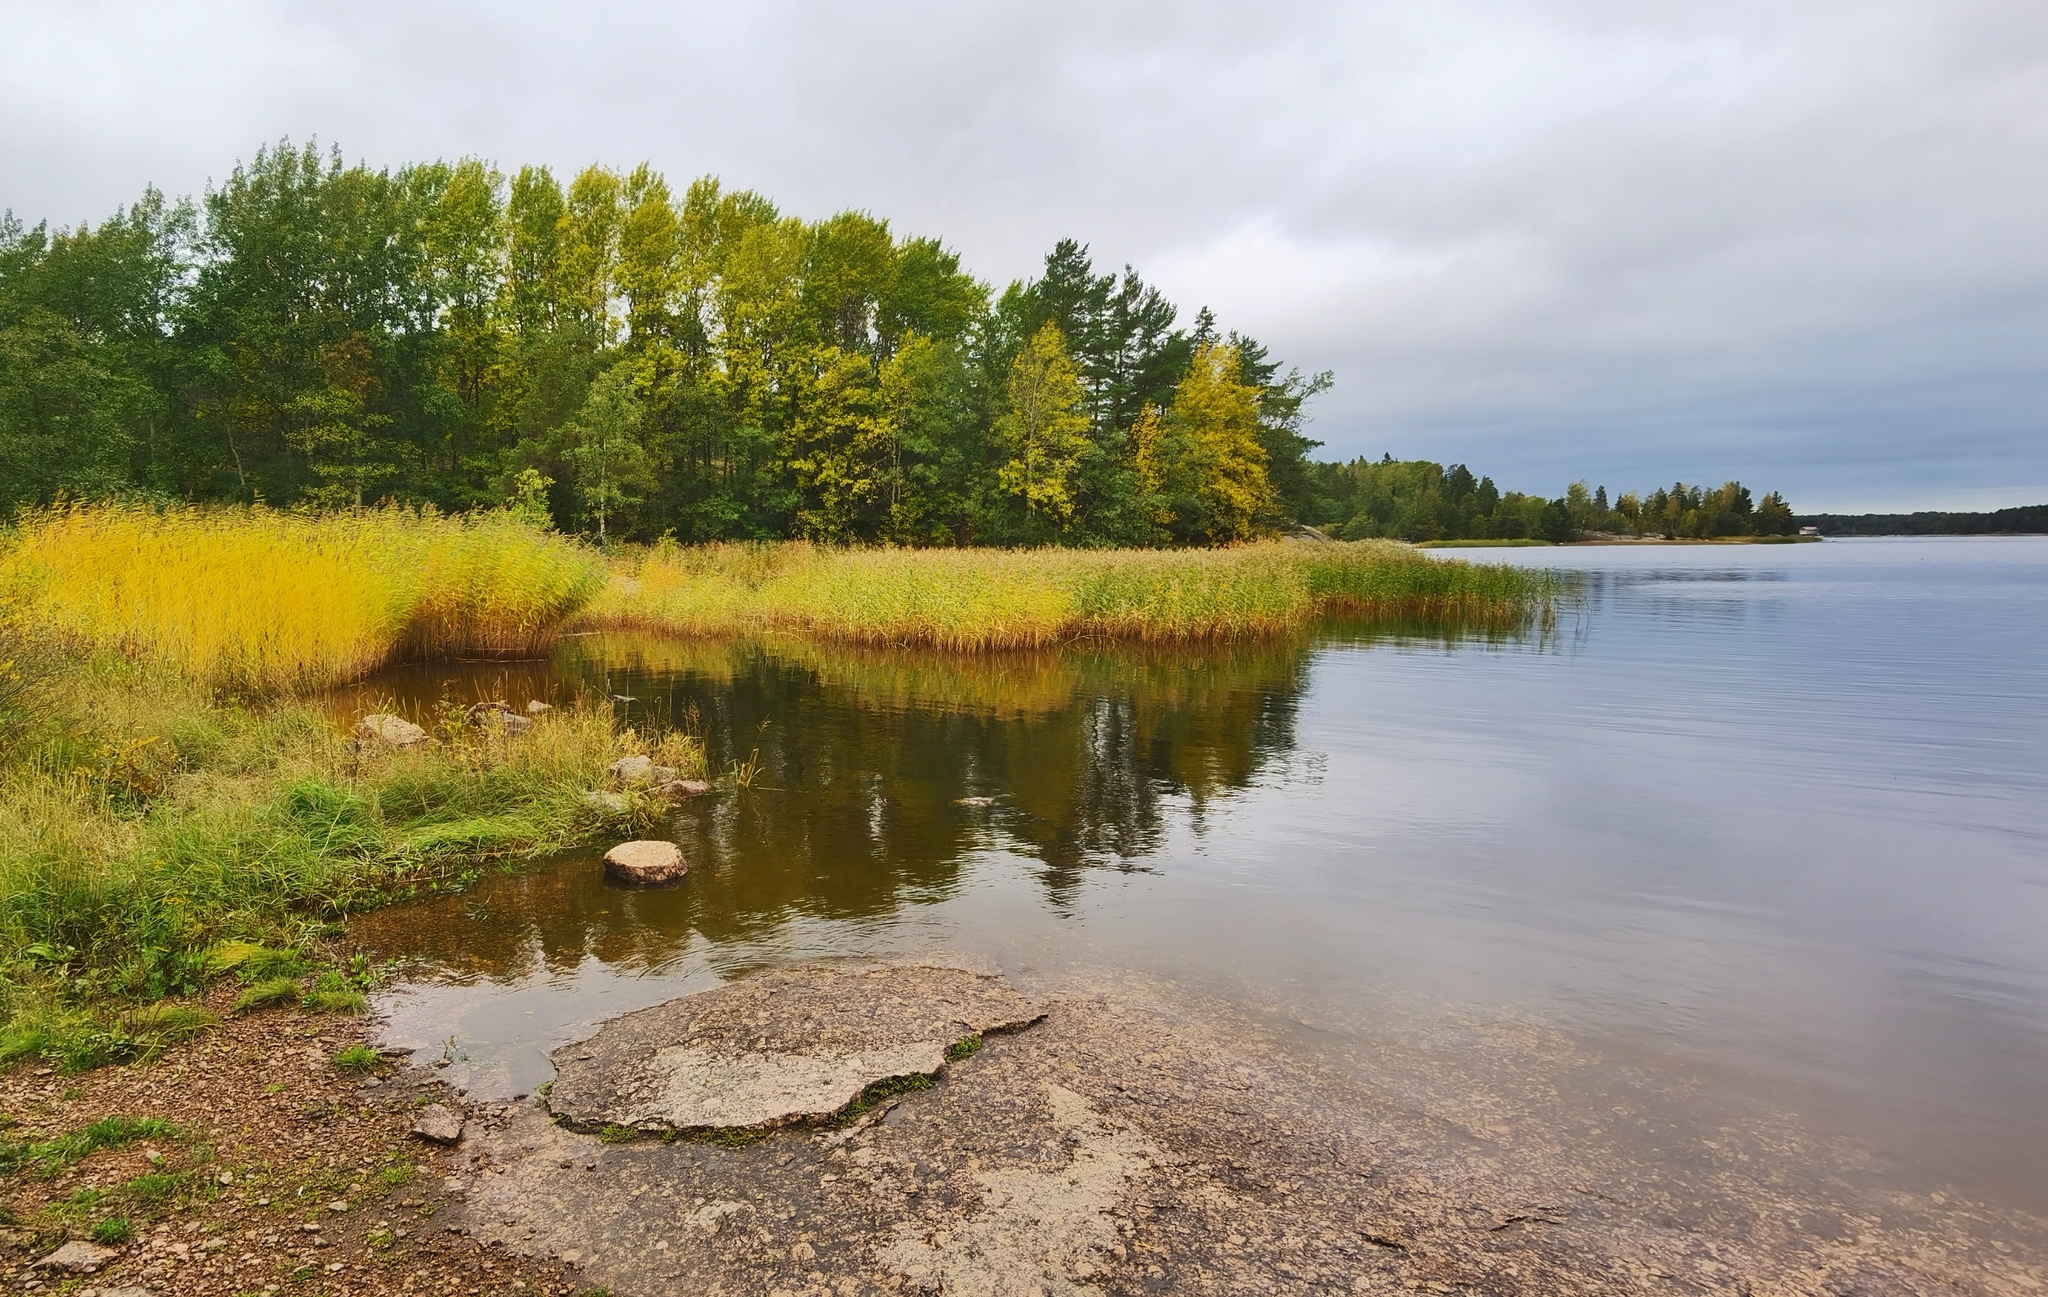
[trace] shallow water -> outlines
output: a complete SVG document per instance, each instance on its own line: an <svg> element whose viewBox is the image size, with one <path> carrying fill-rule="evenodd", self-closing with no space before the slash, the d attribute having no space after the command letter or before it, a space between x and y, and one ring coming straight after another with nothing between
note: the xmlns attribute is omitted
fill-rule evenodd
<svg viewBox="0 0 2048 1297"><path fill-rule="evenodd" d="M394 1034L480 1094L525 1093L549 1075L544 1051L612 1014L793 957L945 947L982 955L1027 980L1111 967L1172 980L1289 1028L1303 1051L1429 1106L1460 1067L1468 1095L1487 1095L1560 1138L1611 1140L1613 1157L1683 1179L1687 1153L1769 1129L1764 1158L1834 1159L1811 1173L1952 1194L2020 1213L2048 1213L2048 539L1847 540L1807 546L1578 548L1477 555L1580 570L1582 595L1550 627L1487 642L1334 623L1286 642L1169 652L1096 647L1001 658L600 637L572 641L549 663L417 667L371 681L346 701L621 694L624 714L701 730L717 771L753 766L752 784L685 805L673 825L693 873L672 891L608 889L591 854L358 923L373 945L430 959L442 973L385 996ZM1628 1109L1602 1136L1583 1114Z"/></svg>

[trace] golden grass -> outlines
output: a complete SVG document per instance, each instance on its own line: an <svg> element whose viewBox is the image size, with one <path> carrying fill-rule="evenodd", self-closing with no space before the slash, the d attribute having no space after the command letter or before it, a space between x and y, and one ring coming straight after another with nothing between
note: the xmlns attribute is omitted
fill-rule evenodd
<svg viewBox="0 0 2048 1297"><path fill-rule="evenodd" d="M1214 550L837 550L798 542L779 545L658 546L616 561L611 586L591 604L584 621L600 627L728 636L779 634L866 644L910 644L974 651L1035 648L1092 636L1152 642L1227 640L1275 634L1332 611L1395 617L1453 617L1467 622L1512 621L1526 617L1549 594L1548 576L1522 569L1437 560L1395 543L1371 541L1322 545L1277 542Z"/></svg>
<svg viewBox="0 0 2048 1297"><path fill-rule="evenodd" d="M211 686L267 691L315 688L362 675L400 656L503 655L536 652L604 583L602 568L586 548L501 515L449 517L397 509L311 517L258 508L157 510L125 506L87 506L48 511L27 517L0 550L0 610L75 650L117 649L132 660L161 662Z"/></svg>

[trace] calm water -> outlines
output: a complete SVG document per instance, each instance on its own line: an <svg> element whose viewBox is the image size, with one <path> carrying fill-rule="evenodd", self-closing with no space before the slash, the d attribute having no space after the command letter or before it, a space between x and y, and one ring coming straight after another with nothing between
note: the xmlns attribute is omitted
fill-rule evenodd
<svg viewBox="0 0 2048 1297"><path fill-rule="evenodd" d="M1001 659L614 639L576 640L552 663L411 670L366 687L415 706L436 694L562 697L582 687L632 697L621 709L705 733L715 770L754 765L753 787L690 803L673 824L694 872L670 892L611 891L587 857L361 924L368 940L440 963L443 976L387 997L396 1038L456 1060L456 1077L481 1092L523 1093L548 1075L543 1051L606 1016L790 957L945 946L983 954L1022 978L1093 967L1129 968L1219 994L1269 1021L1297 1024L1300 1047L1376 1081L1409 1048L1495 1059L1510 1027L1570 1042L1572 1061L1531 1089L1528 1110L1627 1101L1705 1130L1789 1122L1885 1181L2039 1213L2048 1203L2048 539L1836 541L1812 546L1507 550L1504 558L1582 571L1582 598L1549 628L1500 642L1461 642L1335 623L1286 643L1180 653L1087 649ZM1639 1160L1670 1159L1661 1136L1640 1136Z"/></svg>

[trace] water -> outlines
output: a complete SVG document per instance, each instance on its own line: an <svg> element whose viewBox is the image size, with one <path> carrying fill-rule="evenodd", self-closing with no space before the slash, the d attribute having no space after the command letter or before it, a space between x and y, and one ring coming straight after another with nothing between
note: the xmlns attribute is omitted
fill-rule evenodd
<svg viewBox="0 0 2048 1297"><path fill-rule="evenodd" d="M627 715L689 725L706 735L715 771L752 764L754 786L686 805L673 826L694 871L677 890L609 890L590 856L362 922L365 939L439 964L440 975L387 997L396 1037L456 1061L456 1079L487 1094L526 1092L549 1075L543 1052L612 1014L792 957L947 947L987 956L1021 979L1125 968L1201 989L1291 1030L1301 1049L1428 1108L1493 1109L1646 1174L1684 1180L1690 1159L1724 1157L1733 1132L1817 1177L1956 1195L2016 1213L2048 1214L2048 539L2004 538L1505 551L1502 558L1581 571L1583 596L1549 628L1488 643L1334 623L1286 642L1176 653L1094 648L1003 658L615 639L576 640L551 664L418 668L371 683L361 697L628 695Z"/></svg>

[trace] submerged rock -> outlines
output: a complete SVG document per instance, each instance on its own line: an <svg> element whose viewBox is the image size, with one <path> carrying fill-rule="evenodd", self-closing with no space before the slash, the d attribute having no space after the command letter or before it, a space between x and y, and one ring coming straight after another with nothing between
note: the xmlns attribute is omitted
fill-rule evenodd
<svg viewBox="0 0 2048 1297"><path fill-rule="evenodd" d="M554 1051L557 1075L547 1101L552 1113L575 1126L669 1130L756 1129L825 1121L842 1112L878 1082L938 1074L955 1044L987 1032L1023 1027L1043 1016L1042 1007L987 975L951 967L825 964L792 967L745 979L616 1019L587 1041Z"/></svg>
<svg viewBox="0 0 2048 1297"><path fill-rule="evenodd" d="M119 1254L115 1249L81 1241L72 1241L66 1243L34 1264L33 1268L63 1274L90 1274L116 1258Z"/></svg>
<svg viewBox="0 0 2048 1297"><path fill-rule="evenodd" d="M446 1104L430 1104L421 1111L410 1133L414 1137L437 1144L451 1145L459 1142L463 1135L465 1121L461 1114Z"/></svg>
<svg viewBox="0 0 2048 1297"><path fill-rule="evenodd" d="M687 873L687 865L679 848L672 842L657 840L637 840L616 845L604 857L605 872L619 880L640 885L656 885L676 881Z"/></svg>
<svg viewBox="0 0 2048 1297"><path fill-rule="evenodd" d="M424 728L395 715L380 712L364 716L355 726L354 735L360 742L400 749L412 748L429 742L430 736Z"/></svg>

